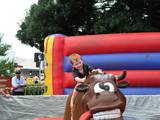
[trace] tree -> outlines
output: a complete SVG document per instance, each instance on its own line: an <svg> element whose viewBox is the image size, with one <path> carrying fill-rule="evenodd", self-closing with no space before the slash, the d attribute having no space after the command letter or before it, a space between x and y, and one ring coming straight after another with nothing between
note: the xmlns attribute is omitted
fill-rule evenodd
<svg viewBox="0 0 160 120"><path fill-rule="evenodd" d="M16 37L23 43L31 45L29 46L34 46L42 51L43 51L43 45L44 39L47 35L55 33L59 33L67 35L72 35L89 34L93 34L93 28L94 20L96 16L94 13L95 9L94 8L95 0L57 0L56 4L53 0L39 0L37 6L36 4L32 5L24 20L21 24L20 27L21 29L17 31Z"/></svg>
<svg viewBox="0 0 160 120"><path fill-rule="evenodd" d="M11 75L15 72L14 71L15 64L13 60L8 60L10 59L6 57L7 53L7 52L10 48L12 46L5 44L2 43L2 39L3 35L1 33L0 35L0 76L13 76Z"/></svg>
<svg viewBox="0 0 160 120"><path fill-rule="evenodd" d="M152 24L149 18L151 17L151 14L149 14L149 10L151 10L151 7L149 6L152 6L150 2L146 0L118 0L115 2L112 0L104 0L103 2L105 1L111 4L109 8L108 6L109 9L104 8L104 4L102 7L104 12L100 11L99 18L96 23L95 26L95 33L114 33L133 32L137 32L154 31L159 31L160 29L160 28Z"/></svg>
<svg viewBox="0 0 160 120"><path fill-rule="evenodd" d="M32 5L30 10L25 17L24 21L20 25L20 30L18 30L16 35L19 40L23 43L28 45L33 46L43 51L43 47L44 39L47 35L58 33L70 36L79 35L93 34L106 33L114 33L133 32L156 31L160 31L160 14L159 10L160 6L160 1L158 0L100 0L39 0L37 6L36 4Z"/></svg>

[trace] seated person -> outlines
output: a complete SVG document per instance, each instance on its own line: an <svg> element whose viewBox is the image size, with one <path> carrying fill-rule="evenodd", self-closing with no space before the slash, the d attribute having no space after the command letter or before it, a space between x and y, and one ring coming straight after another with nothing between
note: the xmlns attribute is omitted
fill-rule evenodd
<svg viewBox="0 0 160 120"><path fill-rule="evenodd" d="M25 86L26 82L25 80L21 75L21 71L20 70L16 70L15 74L17 75L13 77L12 78L12 85L13 91L13 95L24 95L24 88L26 85Z"/></svg>

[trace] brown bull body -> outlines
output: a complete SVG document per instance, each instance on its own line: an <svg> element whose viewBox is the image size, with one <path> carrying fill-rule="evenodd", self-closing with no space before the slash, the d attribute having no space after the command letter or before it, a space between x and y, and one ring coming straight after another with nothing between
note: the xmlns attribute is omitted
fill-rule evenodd
<svg viewBox="0 0 160 120"><path fill-rule="evenodd" d="M117 86L117 84L114 75L108 74L91 74L87 79L85 83L86 84L88 85L88 90L84 92L78 92L77 96L75 97L73 109L73 120L85 120L89 119L104 120L123 120L123 116L122 115L125 109L126 103L126 99ZM71 119L71 115L70 102L72 93L68 97L66 104L64 116L64 120L69 120ZM83 119L81 116L88 111L90 114L89 118Z"/></svg>

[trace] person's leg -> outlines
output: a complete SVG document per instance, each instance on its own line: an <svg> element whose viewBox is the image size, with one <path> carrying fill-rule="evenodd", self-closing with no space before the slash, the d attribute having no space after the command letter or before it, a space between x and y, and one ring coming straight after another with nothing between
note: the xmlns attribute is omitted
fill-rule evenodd
<svg viewBox="0 0 160 120"><path fill-rule="evenodd" d="M74 89L72 94L70 103L71 115L71 120L73 120L73 107L75 98L77 94L77 91Z"/></svg>
<svg viewBox="0 0 160 120"><path fill-rule="evenodd" d="M24 95L24 92L20 91L15 92L17 91L13 91L13 95Z"/></svg>
<svg viewBox="0 0 160 120"><path fill-rule="evenodd" d="M12 95L16 95L16 92L14 91L12 91Z"/></svg>

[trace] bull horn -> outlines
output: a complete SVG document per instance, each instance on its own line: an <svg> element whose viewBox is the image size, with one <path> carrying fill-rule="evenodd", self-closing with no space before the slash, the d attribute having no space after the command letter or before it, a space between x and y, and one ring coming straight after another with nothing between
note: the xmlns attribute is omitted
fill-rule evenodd
<svg viewBox="0 0 160 120"><path fill-rule="evenodd" d="M118 76L118 80L122 80L126 77L127 73L126 69L125 71L124 69L122 74Z"/></svg>

